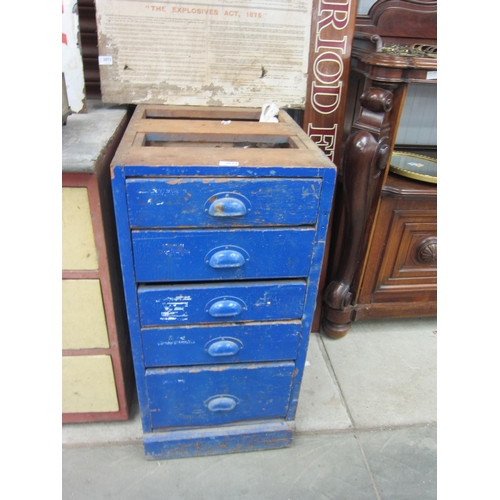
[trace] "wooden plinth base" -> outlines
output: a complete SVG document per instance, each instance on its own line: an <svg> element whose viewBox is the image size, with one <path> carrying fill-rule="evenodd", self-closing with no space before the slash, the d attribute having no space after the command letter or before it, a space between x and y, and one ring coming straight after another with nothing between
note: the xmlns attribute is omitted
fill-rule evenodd
<svg viewBox="0 0 500 500"><path fill-rule="evenodd" d="M214 455L289 447L292 443L293 435L295 431L295 421L269 421L268 422L229 426L212 427L200 429L180 430L161 432L148 433L144 435L143 439L146 458L152 460Z"/></svg>

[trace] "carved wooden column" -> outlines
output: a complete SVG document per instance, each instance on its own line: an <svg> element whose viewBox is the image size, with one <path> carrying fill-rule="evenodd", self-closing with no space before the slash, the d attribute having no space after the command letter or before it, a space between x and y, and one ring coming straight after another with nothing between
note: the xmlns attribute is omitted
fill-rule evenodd
<svg viewBox="0 0 500 500"><path fill-rule="evenodd" d="M359 117L353 125L352 131L346 143L343 166L343 191L344 229L342 251L331 281L324 292L324 315L322 323L324 333L333 338L340 338L346 334L351 321L353 294L350 290L367 244L366 235L370 234L368 226L373 221L373 217L385 177L384 173L392 150L389 115L393 105L393 93L387 89L371 87L362 94L360 100L361 108Z"/></svg>
<svg viewBox="0 0 500 500"><path fill-rule="evenodd" d="M339 168L341 161L341 151L348 79L351 59L351 50L354 33L358 0L342 0L334 2L326 0L312 0L311 38L308 69L308 86L303 121L303 128L309 136ZM326 276L326 259L320 277L318 299L312 325L313 331L319 331L322 297ZM325 246L327 256L330 243L330 229Z"/></svg>

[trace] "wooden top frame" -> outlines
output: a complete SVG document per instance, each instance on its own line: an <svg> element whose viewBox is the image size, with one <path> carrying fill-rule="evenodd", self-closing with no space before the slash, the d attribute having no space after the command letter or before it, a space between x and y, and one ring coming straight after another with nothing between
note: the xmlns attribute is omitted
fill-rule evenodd
<svg viewBox="0 0 500 500"><path fill-rule="evenodd" d="M334 168L329 159L285 111L280 110L277 123L258 122L262 110L254 108L232 108L216 107L208 109L189 106L170 106L138 105L121 142L111 166L220 166L221 159L238 167L251 166L326 167ZM264 147L266 154L261 154Z"/></svg>

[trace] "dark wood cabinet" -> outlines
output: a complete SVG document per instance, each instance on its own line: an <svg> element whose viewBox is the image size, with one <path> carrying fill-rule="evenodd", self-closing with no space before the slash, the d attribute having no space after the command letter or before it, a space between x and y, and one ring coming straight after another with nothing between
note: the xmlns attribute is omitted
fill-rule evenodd
<svg viewBox="0 0 500 500"><path fill-rule="evenodd" d="M377 0L367 15L357 19L352 52L344 131L342 159L336 196L326 285L323 296L322 325L324 333L335 339L346 334L352 321L368 318L425 316L437 314L437 185L403 177L390 171L391 158L395 150L409 151L437 158L437 144L416 143L402 144L398 143L399 127L408 120L402 120L406 99L416 86L433 90L437 82L437 39L436 30L437 2L421 0ZM430 111L416 108L411 126L418 129L418 121Z"/></svg>
<svg viewBox="0 0 500 500"><path fill-rule="evenodd" d="M380 207L373 233L373 239L367 256L366 269L359 295L359 306L355 319L385 317L389 315L407 316L436 314L437 273L437 190L435 186L389 174L380 196Z"/></svg>

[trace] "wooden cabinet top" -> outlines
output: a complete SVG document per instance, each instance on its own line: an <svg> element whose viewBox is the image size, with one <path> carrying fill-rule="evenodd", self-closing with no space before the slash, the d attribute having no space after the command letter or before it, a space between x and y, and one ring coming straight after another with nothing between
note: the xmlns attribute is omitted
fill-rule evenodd
<svg viewBox="0 0 500 500"><path fill-rule="evenodd" d="M372 7L367 16L362 16L357 19L352 51L353 60L352 65L353 70L362 73L371 79L388 82L418 82L435 83L437 76L437 38L437 1L427 0L378 0Z"/></svg>
<svg viewBox="0 0 500 500"><path fill-rule="evenodd" d="M250 108L138 105L132 117L111 166L149 166L153 167L176 166L281 167L325 168L334 166L330 160L285 111L281 110L278 115L278 123L266 122L259 122L261 112L260 108Z"/></svg>
<svg viewBox="0 0 500 500"><path fill-rule="evenodd" d="M67 124L62 126L62 171L66 173L95 173L106 153L108 146L112 141L114 137L122 128L127 117L127 106L119 106L105 105L98 101L88 101L88 113L73 114L68 117Z"/></svg>

